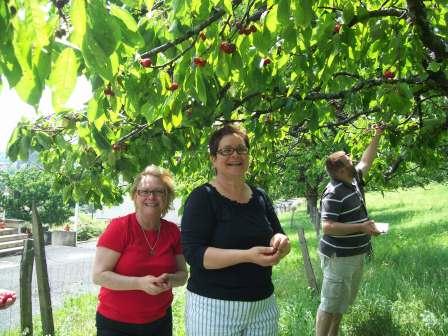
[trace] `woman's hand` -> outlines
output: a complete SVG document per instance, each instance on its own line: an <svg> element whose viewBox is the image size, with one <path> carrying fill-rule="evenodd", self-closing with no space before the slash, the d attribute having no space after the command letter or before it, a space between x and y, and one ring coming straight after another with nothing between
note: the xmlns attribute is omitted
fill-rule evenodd
<svg viewBox="0 0 448 336"><path fill-rule="evenodd" d="M3 309L5 309L12 305L16 300L16 293L13 291L0 289L0 310Z"/></svg>
<svg viewBox="0 0 448 336"><path fill-rule="evenodd" d="M279 256L274 248L270 246L269 247L261 246L256 246L247 250L248 256L248 261L256 264L260 266L266 267L276 265L280 260Z"/></svg>
<svg viewBox="0 0 448 336"><path fill-rule="evenodd" d="M149 275L142 277L138 278L138 285L139 289L150 295L157 295L172 288L169 282L169 275L165 273L157 277Z"/></svg>
<svg viewBox="0 0 448 336"><path fill-rule="evenodd" d="M277 255L279 256L279 260L286 256L290 251L290 249L291 249L289 240L287 236L281 233L277 233L271 238L270 245L274 250Z"/></svg>

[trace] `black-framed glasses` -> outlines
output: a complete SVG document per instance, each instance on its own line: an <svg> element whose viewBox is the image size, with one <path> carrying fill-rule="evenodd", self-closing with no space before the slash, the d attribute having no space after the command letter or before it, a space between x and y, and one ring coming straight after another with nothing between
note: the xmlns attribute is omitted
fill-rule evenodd
<svg viewBox="0 0 448 336"><path fill-rule="evenodd" d="M146 189L139 189L138 188L137 193L140 197L148 197L151 195L155 197L163 197L165 194L165 190L157 189L152 190Z"/></svg>
<svg viewBox="0 0 448 336"><path fill-rule="evenodd" d="M218 149L217 152L218 153L223 156L231 156L235 151L240 155L244 155L248 154L249 150L246 146L242 146L232 147L228 146L221 149Z"/></svg>

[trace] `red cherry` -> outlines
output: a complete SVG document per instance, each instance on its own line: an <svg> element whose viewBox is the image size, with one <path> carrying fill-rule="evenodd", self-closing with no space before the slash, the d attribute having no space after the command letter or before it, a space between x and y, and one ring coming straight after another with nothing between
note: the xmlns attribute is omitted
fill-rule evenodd
<svg viewBox="0 0 448 336"><path fill-rule="evenodd" d="M395 73L392 71L388 69L388 71L387 69L384 73L384 77L387 79L393 79L395 77Z"/></svg>
<svg viewBox="0 0 448 336"><path fill-rule="evenodd" d="M235 44L226 41L222 41L224 42L221 42L220 47L221 51L228 54L233 54L231 53L235 52L236 48Z"/></svg>
<svg viewBox="0 0 448 336"><path fill-rule="evenodd" d="M339 32L342 26L340 23L336 23L333 30L335 34L336 33L340 33Z"/></svg>
<svg viewBox="0 0 448 336"><path fill-rule="evenodd" d="M271 64L271 60L268 58L264 59L263 60L263 64L262 62L263 66L267 66L267 65Z"/></svg>
<svg viewBox="0 0 448 336"><path fill-rule="evenodd" d="M207 40L206 39L206 34L204 32L200 32L199 34L199 38L203 41Z"/></svg>
<svg viewBox="0 0 448 336"><path fill-rule="evenodd" d="M140 63L142 67L147 68L151 66L152 64L152 60L149 58L142 58L141 60L140 58Z"/></svg>
<svg viewBox="0 0 448 336"><path fill-rule="evenodd" d="M257 32L257 29L255 25L251 25L249 28L250 32L253 33Z"/></svg>
<svg viewBox="0 0 448 336"><path fill-rule="evenodd" d="M113 91L110 86L104 89L104 94L107 96L113 96L115 95Z"/></svg>
<svg viewBox="0 0 448 336"><path fill-rule="evenodd" d="M172 82L168 88L167 89L171 91L174 91L178 89L179 85L177 82Z"/></svg>
<svg viewBox="0 0 448 336"><path fill-rule="evenodd" d="M198 67L204 67L206 65L207 61L201 57L196 57L193 59L193 63Z"/></svg>

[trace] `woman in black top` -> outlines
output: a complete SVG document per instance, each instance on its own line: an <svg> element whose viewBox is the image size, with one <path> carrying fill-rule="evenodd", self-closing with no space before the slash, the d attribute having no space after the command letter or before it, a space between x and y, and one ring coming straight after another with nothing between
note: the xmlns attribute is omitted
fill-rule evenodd
<svg viewBox="0 0 448 336"><path fill-rule="evenodd" d="M280 225L271 202L263 190L249 185L245 181L245 176L249 163L249 142L246 134L234 126L226 125L212 134L209 144L211 160L216 172L215 179L195 189L189 196L185 205L181 230L183 250L186 259L190 266L190 276L187 287L186 324L186 334L192 336L235 335L277 335L278 313L271 278L271 268L290 252L290 244Z"/></svg>

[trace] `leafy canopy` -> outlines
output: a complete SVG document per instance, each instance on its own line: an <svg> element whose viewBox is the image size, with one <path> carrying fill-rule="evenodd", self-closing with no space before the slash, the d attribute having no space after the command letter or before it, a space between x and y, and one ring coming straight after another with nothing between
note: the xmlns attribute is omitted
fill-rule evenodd
<svg viewBox="0 0 448 336"><path fill-rule="evenodd" d="M447 29L448 5L446 0L430 3L416 0L355 2L347 0L334 1L248 0L110 0L12 0L0 3L0 73L25 101L36 107L46 86L51 89L54 114L30 123L24 122L18 125L9 143L8 155L13 159L26 159L30 150L38 151L45 168L53 173L66 198L89 201L97 204L118 202L122 195L121 182L130 180L149 162L169 167L184 183L186 190L210 173L205 143L214 125L237 120L247 129L253 144L250 180L265 186L278 184L274 173L287 147L315 166L331 149L343 147L355 154L360 154L370 138L365 133L371 123L382 121L388 125L381 151L377 180L383 185L403 178L412 169L429 177L442 168L446 169L448 116ZM82 111L68 110L65 105L81 75L89 79L94 96ZM282 181L300 180L302 166L291 159L286 167L292 176ZM326 145L313 147L316 141Z"/></svg>

